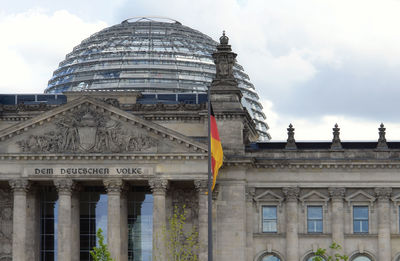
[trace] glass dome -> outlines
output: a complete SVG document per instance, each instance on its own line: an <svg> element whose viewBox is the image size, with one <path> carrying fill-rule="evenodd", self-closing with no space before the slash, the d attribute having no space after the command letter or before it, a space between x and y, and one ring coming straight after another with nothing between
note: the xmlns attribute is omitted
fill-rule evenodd
<svg viewBox="0 0 400 261"><path fill-rule="evenodd" d="M49 81L44 93L61 93L65 91L76 91L89 89L106 90L134 90L149 93L191 92L205 93L215 74L215 66L211 54L216 51L217 42L203 33L185 26L179 22L171 19L161 18L142 17L125 20L120 24L103 29L84 40L69 53L54 72L52 77ZM234 68L234 73L243 94L242 103L248 110L255 123L261 141L269 140L268 128L259 98L248 76L237 62Z"/></svg>

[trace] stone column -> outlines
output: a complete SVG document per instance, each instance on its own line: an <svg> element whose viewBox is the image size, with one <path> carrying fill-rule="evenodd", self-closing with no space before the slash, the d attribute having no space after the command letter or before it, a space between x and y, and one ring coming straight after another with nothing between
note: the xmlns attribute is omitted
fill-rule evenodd
<svg viewBox="0 0 400 261"><path fill-rule="evenodd" d="M74 188L71 199L71 217L72 221L71 221L73 225L71 231L72 244L71 246L72 250L71 253L72 261L80 261L80 197L79 192L80 192L82 188L80 187L78 183L75 183Z"/></svg>
<svg viewBox="0 0 400 261"><path fill-rule="evenodd" d="M58 233L57 231L58 239L58 244L57 242L58 250L58 261L72 261L72 201L71 199L72 195L72 191L74 187L74 182L70 179L58 179L54 180L54 184L58 192L58 200L59 204L58 211Z"/></svg>
<svg viewBox="0 0 400 261"><path fill-rule="evenodd" d="M254 256L253 251L253 216L254 214L253 207L255 192L255 188L251 188L247 187L246 190L246 255L247 261L252 261Z"/></svg>
<svg viewBox="0 0 400 261"><path fill-rule="evenodd" d="M13 180L10 180L9 183L13 191L13 197L14 195L13 204L13 222L12 257L12 261L26 261L26 242L27 220L27 192L30 188L30 184L28 180L24 179L17 179Z"/></svg>
<svg viewBox="0 0 400 261"><path fill-rule="evenodd" d="M198 192L198 197L199 209L198 213L199 243L200 244L199 249L199 261L208 261L208 196L206 193L208 190L208 180L194 180L194 184Z"/></svg>
<svg viewBox="0 0 400 261"><path fill-rule="evenodd" d="M153 193L153 251L152 256L153 254L153 260L163 260L167 254L165 246L165 242L163 240L163 235L162 231L166 226L166 192L168 185L168 180L164 179L159 179L155 178L149 180L149 185Z"/></svg>
<svg viewBox="0 0 400 261"><path fill-rule="evenodd" d="M26 252L25 256L26 260L35 261L40 261L40 201L39 192L36 187L31 186L27 194L27 219L26 242Z"/></svg>
<svg viewBox="0 0 400 261"><path fill-rule="evenodd" d="M287 187L282 189L286 197L286 261L299 261L298 248L298 202L299 188L295 187Z"/></svg>
<svg viewBox="0 0 400 261"><path fill-rule="evenodd" d="M387 188L375 188L375 192L378 199L377 207L378 209L378 252L379 250L378 257L378 261L388 261L392 260L391 255L391 247L390 224L390 205L389 200L391 196L392 190L393 189L385 187Z"/></svg>
<svg viewBox="0 0 400 261"><path fill-rule="evenodd" d="M107 239L108 249L110 250L111 256L114 260L121 260L121 224L121 194L123 186L123 181L120 179L111 179L109 180L103 180L104 185L106 189L108 197L108 214Z"/></svg>
<svg viewBox="0 0 400 261"><path fill-rule="evenodd" d="M344 207L343 198L345 194L345 188L328 188L331 197L332 203L331 227L332 233L332 241L341 245L344 251Z"/></svg>

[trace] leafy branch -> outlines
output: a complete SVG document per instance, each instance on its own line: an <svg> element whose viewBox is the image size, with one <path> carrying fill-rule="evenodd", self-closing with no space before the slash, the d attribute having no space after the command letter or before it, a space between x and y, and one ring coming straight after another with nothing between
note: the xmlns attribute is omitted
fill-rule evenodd
<svg viewBox="0 0 400 261"><path fill-rule="evenodd" d="M102 233L103 232L101 228L100 227L97 231L96 235L98 242L98 246L93 247L93 249L90 253L94 261L115 261L111 258L110 253L107 247L107 244L104 243L104 237Z"/></svg>
<svg viewBox="0 0 400 261"><path fill-rule="evenodd" d="M344 255L342 255L339 253L342 248L340 245L334 242L328 247L333 251L333 255L330 256L326 255L327 251L326 249L318 248L318 249L315 253L315 257L313 257L312 261L339 261L341 260L346 261L350 258L348 256ZM326 260L324 257L325 255L327 258Z"/></svg>

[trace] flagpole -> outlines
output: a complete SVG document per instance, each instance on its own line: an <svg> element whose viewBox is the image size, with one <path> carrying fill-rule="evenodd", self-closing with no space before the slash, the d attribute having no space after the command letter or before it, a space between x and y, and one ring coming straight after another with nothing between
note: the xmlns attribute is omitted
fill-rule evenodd
<svg viewBox="0 0 400 261"><path fill-rule="evenodd" d="M213 180L211 166L212 165L211 160L211 111L210 90L211 86L208 86L207 94L208 100L208 261L212 261L213 259L213 246L212 225L212 186Z"/></svg>

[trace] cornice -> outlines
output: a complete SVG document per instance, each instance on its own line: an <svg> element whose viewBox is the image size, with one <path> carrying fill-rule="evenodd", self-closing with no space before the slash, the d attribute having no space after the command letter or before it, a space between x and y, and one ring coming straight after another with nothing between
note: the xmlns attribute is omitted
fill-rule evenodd
<svg viewBox="0 0 400 261"><path fill-rule="evenodd" d="M251 157L235 158L231 158L227 155L224 161L224 166L227 167L242 166L251 167L259 169L285 170L296 169L354 169L400 169L400 160L388 160L380 161L376 159L368 159L353 161L335 161L317 162L313 163L311 158L310 160L302 160L302 162L294 160L293 161L287 160L278 159L274 160L268 160L267 162L259 161L255 158Z"/></svg>
<svg viewBox="0 0 400 261"><path fill-rule="evenodd" d="M69 160L80 160L84 161L91 160L119 160L123 161L130 160L150 160L154 161L165 160L203 160L207 158L207 153L198 153L194 154L186 153L181 153L179 154L0 154L0 161L5 161L9 160L16 161L29 161L33 160L37 161L60 160L58 161Z"/></svg>

